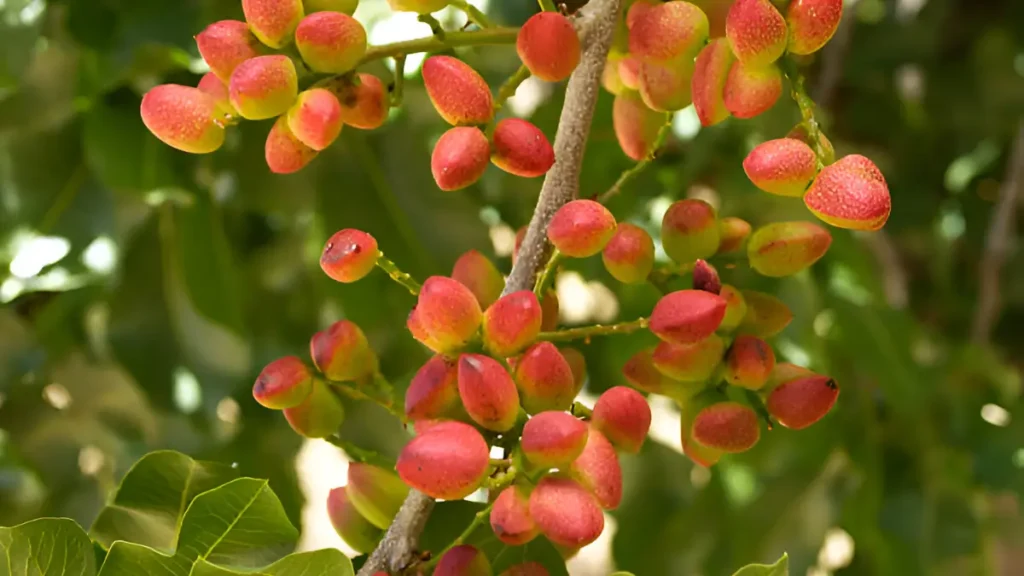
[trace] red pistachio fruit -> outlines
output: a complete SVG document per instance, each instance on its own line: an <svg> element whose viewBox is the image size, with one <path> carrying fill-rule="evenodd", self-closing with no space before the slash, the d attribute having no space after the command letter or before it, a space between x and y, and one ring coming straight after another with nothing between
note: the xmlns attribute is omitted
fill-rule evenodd
<svg viewBox="0 0 1024 576"><path fill-rule="evenodd" d="M713 294L720 295L722 289L722 285L719 274L716 268L704 260L699 258L694 264L692 284L693 289L705 291Z"/></svg>
<svg viewBox="0 0 1024 576"><path fill-rule="evenodd" d="M820 49L830 40L838 28L843 12L843 0L793 0L787 8L786 19L789 31L788 51L797 55L810 54Z"/></svg>
<svg viewBox="0 0 1024 576"><path fill-rule="evenodd" d="M770 345L758 338L747 335L741 335L734 340L726 357L725 381L732 385L756 391L765 385L775 366L776 360L775 355Z"/></svg>
<svg viewBox="0 0 1024 576"><path fill-rule="evenodd" d="M532 75L543 80L555 82L567 79L579 63L581 52L580 42L573 24L564 16L557 12L541 12L531 17L521 28L517 37L517 53Z"/></svg>
<svg viewBox="0 0 1024 576"><path fill-rule="evenodd" d="M267 365L260 373L253 387L253 395L257 402L265 407L278 410L292 407L299 404L308 397L312 389L312 374L303 362L296 356L287 356L274 361Z"/></svg>
<svg viewBox="0 0 1024 576"><path fill-rule="evenodd" d="M776 335L789 325L793 318L792 312L786 304L773 295L755 291L743 290L741 294L746 305L746 313L737 330L743 334L748 334L762 338L769 338Z"/></svg>
<svg viewBox="0 0 1024 576"><path fill-rule="evenodd" d="M714 333L701 341L687 344L679 344L663 342L656 347L652 356L652 361L657 370L669 378L683 382L703 382L711 378L722 359L725 351L723 339Z"/></svg>
<svg viewBox="0 0 1024 576"><path fill-rule="evenodd" d="M434 424L408 442L399 455L396 468L403 481L411 487L437 499L460 500L475 491L486 478L489 462L489 448L480 433L473 427L464 423L448 421Z"/></svg>
<svg viewBox="0 0 1024 576"><path fill-rule="evenodd" d="M475 296L462 284L450 278L439 276L432 276L425 281L420 291L415 311L420 325L435 343L442 348L436 352L452 352L462 349L475 335L482 321L483 314Z"/></svg>
<svg viewBox="0 0 1024 576"><path fill-rule="evenodd" d="M367 51L367 34L361 23L350 16L339 12L321 11L305 17L299 24L295 31L295 41L302 58L311 69L318 72L336 74L347 72L356 67Z"/></svg>
<svg viewBox="0 0 1024 576"><path fill-rule="evenodd" d="M813 374L798 377L779 384L767 394L766 406L769 413L785 427L797 430L808 427L822 418L832 409L839 395L839 389L834 380L826 376Z"/></svg>
<svg viewBox="0 0 1024 576"><path fill-rule="evenodd" d="M685 344L697 342L713 334L720 324L725 314L726 303L720 296L697 290L683 290L668 294L661 298L655 306L650 317L649 328L657 336L664 341L679 344Z"/></svg>
<svg viewBox="0 0 1024 576"><path fill-rule="evenodd" d="M494 501L489 518L491 527L497 539L510 546L521 546L531 541L539 534L539 530L529 513L529 497L521 487L511 486L502 491Z"/></svg>
<svg viewBox="0 0 1024 576"><path fill-rule="evenodd" d="M663 247L667 255L677 263L687 265L701 258L708 258L715 254L720 244L719 226L715 209L707 202L697 199L683 199L673 203L663 216L661 233Z"/></svg>
<svg viewBox="0 0 1024 576"><path fill-rule="evenodd" d="M530 289L511 293L501 298L485 311L483 323L483 340L486 348L493 354L500 357L508 357L513 355L534 342L540 332L542 323L542 307L536 296Z"/></svg>
<svg viewBox="0 0 1024 576"><path fill-rule="evenodd" d="M787 46L787 29L785 20L770 0L737 0L730 9L726 21L726 35L733 52L739 60L752 66L763 66L773 63L781 57Z"/></svg>
<svg viewBox="0 0 1024 576"><path fill-rule="evenodd" d="M272 48L280 48L292 41L293 33L304 14L302 0L242 0L242 7L245 18L250 28L260 41Z"/></svg>
<svg viewBox="0 0 1024 576"><path fill-rule="evenodd" d="M872 231L881 229L888 219L891 209L891 198L885 179L878 167L869 159L860 155L849 155L824 168L819 174L804 197L805 205L821 220L833 226L847 229Z"/></svg>
<svg viewBox="0 0 1024 576"><path fill-rule="evenodd" d="M680 110L692 104L691 85L694 69L694 63L687 59L682 61L669 63L645 62L640 64L639 87L642 100L647 107L657 112L666 112Z"/></svg>
<svg viewBox="0 0 1024 576"><path fill-rule="evenodd" d="M646 157L648 153L652 152L661 128L665 123L665 116L648 108L637 93L625 92L615 97L613 105L613 128L620 147L627 156L635 161L639 161Z"/></svg>
<svg viewBox="0 0 1024 576"><path fill-rule="evenodd" d="M383 125L389 114L389 104L387 91L382 81L372 74L359 73L356 82L340 80L327 86L338 97L342 107L342 119L345 124L361 130L373 130Z"/></svg>
<svg viewBox="0 0 1024 576"><path fill-rule="evenodd" d="M736 402L727 401L715 403L701 410L694 419L692 429L693 439L704 447L716 449L728 453L739 453L751 449L760 439L760 429L756 413L750 408Z"/></svg>
<svg viewBox="0 0 1024 576"><path fill-rule="evenodd" d="M374 550L383 534L383 531L372 524L358 512L348 495L346 488L343 486L330 490L327 500L327 511L329 519L337 534L352 548L360 553L368 553Z"/></svg>
<svg viewBox="0 0 1024 576"><path fill-rule="evenodd" d="M801 197L818 172L817 158L813 150L802 141L791 138L783 138L764 142L753 149L743 162L743 168L749 179L760 189L766 192L783 196Z"/></svg>
<svg viewBox="0 0 1024 576"><path fill-rule="evenodd" d="M629 284L644 283L654 267L655 249L653 240L648 232L638 226L627 223L621 223L617 227L615 232L602 251L602 260L606 269L618 281Z"/></svg>
<svg viewBox="0 0 1024 576"><path fill-rule="evenodd" d="M493 572L486 555L475 547L470 545L458 545L446 551L439 560L437 566L433 572L434 576L492 576Z"/></svg>
<svg viewBox="0 0 1024 576"><path fill-rule="evenodd" d="M612 237L616 229L615 217L601 204L592 200L574 200L561 207L555 214L549 224L547 232L548 238L557 249L565 255L574 258L585 258L600 252Z"/></svg>
<svg viewBox="0 0 1024 576"><path fill-rule="evenodd" d="M456 363L440 355L435 355L424 364L413 377L406 392L404 406L407 419L413 422L451 417L461 410L461 400L458 392Z"/></svg>
<svg viewBox="0 0 1024 576"><path fill-rule="evenodd" d="M253 58L261 54L262 48L246 23L235 20L222 20L209 25L195 37L199 53L215 75L226 83L237 66L248 59Z"/></svg>
<svg viewBox="0 0 1024 576"><path fill-rule="evenodd" d="M719 227L720 243L717 254L723 254L733 252L738 250L742 247L743 243L752 232L752 226L746 221L739 218L731 217L726 217L719 220Z"/></svg>
<svg viewBox="0 0 1024 576"><path fill-rule="evenodd" d="M814 264L826 253L831 244L832 239L827 230L811 222L797 221L799 222L778 222L769 224L755 231L748 243L748 259L752 268L762 275L773 277L783 277L798 273Z"/></svg>
<svg viewBox="0 0 1024 576"><path fill-rule="evenodd" d="M662 62L692 58L708 39L709 33L709 23L707 17L701 9L688 2L676 0L649 7L633 14L633 22L629 29L629 52L641 58L650 61Z"/></svg>
<svg viewBox="0 0 1024 576"><path fill-rule="evenodd" d="M348 478L347 491L350 499L362 516L379 528L384 529L390 526L408 494L409 488L393 471L363 463L353 462L348 465Z"/></svg>
<svg viewBox="0 0 1024 576"><path fill-rule="evenodd" d="M555 162L554 151L549 141L540 129L526 120L515 118L507 118L498 122L493 133L493 152L490 160L502 170L511 174L527 178L539 177L547 172Z"/></svg>
<svg viewBox="0 0 1024 576"><path fill-rule="evenodd" d="M223 114L214 97L197 88L171 84L154 87L143 97L140 109L143 122L149 131L166 144L181 151L198 154L209 153L218 149L224 143L225 131L220 121Z"/></svg>
<svg viewBox="0 0 1024 576"><path fill-rule="evenodd" d="M607 510L615 510L621 502L622 494L622 473L618 458L613 445L600 431L591 426L583 452L570 466L570 474L584 486L591 490L600 506Z"/></svg>
<svg viewBox="0 0 1024 576"><path fill-rule="evenodd" d="M467 413L479 425L489 430L503 432L512 428L518 416L519 404L519 396L515 382L503 366L491 357L476 354L464 354L459 357L458 366L458 386L460 397Z"/></svg>
<svg viewBox="0 0 1024 576"><path fill-rule="evenodd" d="M776 65L754 66L739 62L735 62L732 67L726 81L724 96L725 106L735 118L746 119L753 118L771 109L779 99L782 93L782 76L781 69Z"/></svg>
<svg viewBox="0 0 1024 576"><path fill-rule="evenodd" d="M432 56L425 61L422 68L422 75L428 95L435 108L445 121L453 125L474 125L485 124L490 121L493 115L493 102L490 90L483 78L473 69L462 61L450 56Z"/></svg>
<svg viewBox="0 0 1024 576"><path fill-rule="evenodd" d="M289 174L297 172L306 166L317 156L318 152L300 141L288 126L288 120L285 114L278 118L267 137L265 145L265 160L272 173L279 174Z"/></svg>
<svg viewBox="0 0 1024 576"><path fill-rule="evenodd" d="M322 381L314 379L312 391L300 404L283 410L284 417L295 432L307 438L324 438L336 433L344 420L345 413L343 405L329 388L327 384Z"/></svg>
<svg viewBox="0 0 1024 576"><path fill-rule="evenodd" d="M571 405L577 391L572 368L554 345L549 342L541 342L532 346L520 357L515 366L515 383L519 391L520 400L527 413L534 414L549 410L567 410Z"/></svg>
<svg viewBox="0 0 1024 576"><path fill-rule="evenodd" d="M650 407L644 397L633 389L621 385L609 389L600 396L595 404L592 412L591 425L606 436L617 449L632 453L638 453L649 430L652 418Z"/></svg>
<svg viewBox="0 0 1024 576"><path fill-rule="evenodd" d="M285 113L292 105L297 97L298 89L297 75L293 62L289 57L281 55L266 55L249 59L238 65L232 73L229 83L229 93L232 104L242 117L251 120L269 119Z"/></svg>
<svg viewBox="0 0 1024 576"><path fill-rule="evenodd" d="M447 191L460 190L473 184L485 173L490 155L490 146L484 133L476 127L452 127L443 134L434 147L431 158L431 168L434 179L440 189Z"/></svg>
<svg viewBox="0 0 1024 576"><path fill-rule="evenodd" d="M712 126L724 120L729 116L729 112L725 105L724 96L726 79L735 59L726 39L722 38L717 38L704 47L697 56L691 89L694 108L703 126Z"/></svg>
<svg viewBox="0 0 1024 576"><path fill-rule="evenodd" d="M337 321L326 329L313 335L310 342L311 357L319 370L329 379L335 381L355 381L371 375L377 370L378 361L363 332L355 323L348 320Z"/></svg>
<svg viewBox="0 0 1024 576"><path fill-rule="evenodd" d="M570 463L580 456L587 442L589 427L583 422L566 412L554 411L545 411L538 414L528 420L523 430L520 447L527 460L534 466L538 468L560 467Z"/></svg>
<svg viewBox="0 0 1024 576"><path fill-rule="evenodd" d="M747 306L742 293L735 287L727 284L722 286L722 290L719 294L726 302L726 312L720 325L718 330L727 332L736 329L744 319L747 313Z"/></svg>
<svg viewBox="0 0 1024 576"><path fill-rule="evenodd" d="M295 103L287 113L288 127L298 140L313 150L321 151L331 145L339 135L343 126L341 118L341 107L336 97L326 89L316 88L300 93Z"/></svg>
<svg viewBox="0 0 1024 576"><path fill-rule="evenodd" d="M321 269L333 280L344 283L351 283L362 279L372 271L380 255L376 239L371 235L360 230L352 229L343 229L332 235L325 245L320 258Z"/></svg>
<svg viewBox="0 0 1024 576"><path fill-rule="evenodd" d="M505 283L504 277L491 260L476 250L469 250L459 257L454 266L451 277L466 286L476 297L482 309L487 309L499 298Z"/></svg>
<svg viewBox="0 0 1024 576"><path fill-rule="evenodd" d="M530 514L544 535L556 545L576 549L593 542L600 536L604 527L604 519L601 509L589 491L574 480L562 477L549 476L540 480L530 497L529 508Z"/></svg>

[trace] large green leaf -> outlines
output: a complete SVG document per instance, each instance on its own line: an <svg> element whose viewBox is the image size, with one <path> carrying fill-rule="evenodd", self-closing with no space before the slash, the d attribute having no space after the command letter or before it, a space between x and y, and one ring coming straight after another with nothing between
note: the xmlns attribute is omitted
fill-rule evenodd
<svg viewBox="0 0 1024 576"><path fill-rule="evenodd" d="M737 571L733 576L789 576L789 562L788 555L784 554L777 562L771 565L758 564L754 564L746 566Z"/></svg>
<svg viewBox="0 0 1024 576"><path fill-rule="evenodd" d="M160 549L173 550L177 537L177 530L189 505L197 495L236 478L238 473L230 467L217 463L196 461L180 453L171 451L159 451L148 454L136 463L123 479L111 502L102 510L90 530L90 536L107 548L117 540L129 541Z"/></svg>
<svg viewBox="0 0 1024 576"><path fill-rule="evenodd" d="M190 576L232 576L244 574L248 576L352 576L354 572L351 560L338 550L332 549L326 549L313 552L292 554L267 567L253 571L236 571L216 566L205 561L197 563Z"/></svg>
<svg viewBox="0 0 1024 576"><path fill-rule="evenodd" d="M72 520L64 518L41 518L10 528L0 527L0 550L4 554L0 561L0 576L91 576L96 573L94 552L92 545L83 529Z"/></svg>
<svg viewBox="0 0 1024 576"><path fill-rule="evenodd" d="M164 554L146 546L122 541L113 544L99 573L105 576L117 576L133 574L167 574L177 576L188 576L195 565L201 561L233 568L259 568L280 559L294 547L299 533L290 523L279 501L270 489L266 481L247 478L241 478L201 494L194 499L183 517L174 555Z"/></svg>

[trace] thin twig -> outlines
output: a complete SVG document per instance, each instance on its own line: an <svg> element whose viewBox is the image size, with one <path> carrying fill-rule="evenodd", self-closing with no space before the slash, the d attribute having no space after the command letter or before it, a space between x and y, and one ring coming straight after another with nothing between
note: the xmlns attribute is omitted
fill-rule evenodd
<svg viewBox="0 0 1024 576"><path fill-rule="evenodd" d="M538 335L538 341L559 342L564 342L578 340L588 340L595 336L601 336L627 334L646 328L648 324L648 318L640 318L636 320L609 325L594 325L551 332L544 332Z"/></svg>
<svg viewBox="0 0 1024 576"><path fill-rule="evenodd" d="M518 28L508 27L497 27L471 31L446 31L443 39L433 36L388 44L370 47L360 62L360 65L386 58L417 53L442 51L453 47L504 44L510 44L515 42L518 34Z"/></svg>
<svg viewBox="0 0 1024 576"><path fill-rule="evenodd" d="M585 47L580 63L569 81L554 147L556 162L546 177L534 215L503 293L532 289L535 277L545 263L549 248L545 232L551 217L563 205L577 196L583 156L600 88L600 80L621 7L621 0L593 0L587 5L584 28ZM417 544L434 505L434 499L412 489L377 548L359 571L359 576L371 576L380 570L399 575L414 563ZM500 43L515 41L515 28L510 37L500 35L504 29L496 28L470 32L452 32L447 34L447 42L459 41L466 34L492 34L487 37ZM406 53L429 50L430 38L415 45L419 50L410 49L409 43L399 43L386 50L371 50L363 60L379 58L383 52Z"/></svg>
<svg viewBox="0 0 1024 576"><path fill-rule="evenodd" d="M1002 299L1000 291L1000 280L1001 270L1009 255L1011 248L1011 243L1015 230L1017 208L1024 183L1024 118L1018 125L1015 141L1012 146L1005 179L1001 188L997 204L993 212L986 240L986 244L980 265L979 296L973 323L972 338L975 343L983 344L989 341L1002 305Z"/></svg>

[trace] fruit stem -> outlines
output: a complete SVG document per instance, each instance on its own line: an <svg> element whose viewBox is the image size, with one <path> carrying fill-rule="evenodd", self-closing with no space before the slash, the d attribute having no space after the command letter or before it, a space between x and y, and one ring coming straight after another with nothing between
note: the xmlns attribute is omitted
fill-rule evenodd
<svg viewBox="0 0 1024 576"><path fill-rule="evenodd" d="M542 11L551 12L557 11L557 8L553 0L538 0L539 7Z"/></svg>
<svg viewBox="0 0 1024 576"><path fill-rule="evenodd" d="M454 547L462 545L488 518L494 503L492 502L484 508L476 513L473 520L467 528L451 543L441 552L439 553L422 567L428 570L437 564L444 555L446 553Z"/></svg>
<svg viewBox="0 0 1024 576"><path fill-rule="evenodd" d="M774 429L774 422L773 422L762 397L756 392L752 390L746 390L744 391L746 398L754 410L765 422L768 430L770 431Z"/></svg>
<svg viewBox="0 0 1024 576"><path fill-rule="evenodd" d="M538 335L538 341L563 342L584 339L588 340L594 336L598 336L622 334L628 334L648 327L648 319L643 317L633 321L609 325L595 325L552 332L544 332Z"/></svg>
<svg viewBox="0 0 1024 576"><path fill-rule="evenodd" d="M396 466L394 461L374 451L361 448L349 441L343 439L337 434L325 438L326 441L344 451L350 460L357 462L371 465L390 470Z"/></svg>
<svg viewBox="0 0 1024 576"><path fill-rule="evenodd" d="M451 0L450 5L462 10L466 15L469 21L475 24L482 29L494 27L494 24L484 13L474 6L470 4L465 0Z"/></svg>
<svg viewBox="0 0 1024 576"><path fill-rule="evenodd" d="M570 414L574 416L583 420L590 420L592 417L592 409L577 401L570 407Z"/></svg>
<svg viewBox="0 0 1024 576"><path fill-rule="evenodd" d="M634 178L656 159L659 152L664 144L671 129L673 116L672 113L665 113L665 120L654 140L643 158L621 174L614 184L604 193L598 197L598 201L605 204L609 199L620 193L624 185Z"/></svg>
<svg viewBox="0 0 1024 576"><path fill-rule="evenodd" d="M554 272L562 258L562 254L556 249L554 249L551 256L543 270L538 276L534 288L534 292L539 299L543 299L544 294L547 286L554 277Z"/></svg>
<svg viewBox="0 0 1024 576"><path fill-rule="evenodd" d="M445 41L446 36L446 32L440 22L430 14L419 14L418 20L429 25L434 36L443 42Z"/></svg>
<svg viewBox="0 0 1024 576"><path fill-rule="evenodd" d="M395 70L394 73L394 83L390 101L391 107L397 107L401 106L404 95L405 68L406 58L406 54L399 54L394 57Z"/></svg>
<svg viewBox="0 0 1024 576"><path fill-rule="evenodd" d="M421 286L411 275L400 270L394 262L386 258L381 251L377 260L376 265L389 275L390 278L410 291L413 296L418 296Z"/></svg>
<svg viewBox="0 0 1024 576"><path fill-rule="evenodd" d="M443 39L433 36L371 47L360 61L360 65L386 58L424 52L436 52L455 47L468 46L510 44L515 42L518 34L518 28L506 27L495 27L472 31L446 32Z"/></svg>
<svg viewBox="0 0 1024 576"><path fill-rule="evenodd" d="M813 143L813 147L821 168L825 163L825 154L821 144L820 126L815 115L816 104L806 91L804 76L800 73L796 62L790 57L784 57L780 62L781 67L791 86L791 96L799 108L803 124L807 125L808 135L808 140Z"/></svg>
<svg viewBox="0 0 1024 576"><path fill-rule="evenodd" d="M501 85L494 102L494 108L496 112L504 106L507 100L515 94L519 86L531 75L529 69L523 64L518 70Z"/></svg>

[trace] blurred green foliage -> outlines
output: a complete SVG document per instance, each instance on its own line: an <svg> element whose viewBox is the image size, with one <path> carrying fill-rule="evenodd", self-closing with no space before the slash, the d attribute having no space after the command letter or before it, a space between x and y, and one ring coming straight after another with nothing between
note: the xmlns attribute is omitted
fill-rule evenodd
<svg viewBox="0 0 1024 576"><path fill-rule="evenodd" d="M148 134L139 119L140 94L158 82L196 83L199 77L193 35L212 20L241 17L238 0L7 0L0 3L0 466L0 526L44 516L68 516L89 527L131 465L153 449L170 449L235 467L241 477L268 478L291 524L299 526L303 498L293 465L300 442L280 416L251 401L250 384L266 361L306 350L311 333L342 316L359 323L382 358L383 372L401 388L427 354L403 330L412 297L378 272L354 286L334 284L319 271L316 258L328 235L345 226L372 232L387 255L416 277L448 273L459 254L471 248L495 256L488 232L499 222L515 228L527 223L541 183L490 170L478 185L456 194L438 191L429 174L429 150L444 128L415 76L405 87L405 105L383 129L368 133L349 129L307 169L289 178L269 174L262 157L269 122L243 123L220 152L201 158L175 152ZM726 574L751 561L772 563L786 551L793 575L818 564L825 535L840 527L855 543L852 561L836 575L1014 574L1024 554L1024 412L1020 377L1024 308L1024 266L1015 235L1000 280L1003 308L988 343L969 337L979 303L980 268L996 200L1013 178L1013 143L1024 122L1024 4L1018 0L851 1L843 29L827 50L805 63L810 85L837 153L864 153L880 165L892 190L894 212L883 234L863 235L835 230L831 252L808 272L781 281L758 277L741 265L721 270L727 283L776 293L792 307L797 319L774 343L782 357L834 376L844 390L834 413L805 433L772 430L755 449L703 473L675 450L650 440L638 457L625 457L626 497L615 517L615 567L638 574ZM664 154L610 205L617 218L655 228L658 207L695 189L712 190L723 213L759 223L810 217L801 203L756 192L739 166L753 144L785 133L799 119L795 105L785 100L756 121L730 121L692 136L694 119L684 111ZM590 196L605 191L630 163L617 147L611 125L611 96L602 94L588 147L581 193ZM348 407L345 439L392 456L407 434L381 410L363 403ZM639 334L585 345L592 393L621 382L620 365L653 338ZM591 258L570 267L614 290L623 319L647 314L659 295L652 287L621 287ZM459 53L495 86L519 66L513 49L489 47ZM521 24L535 9L534 1L491 0L489 14L502 24ZM561 104L556 88L530 118L552 138ZM391 78L382 63L370 71Z"/></svg>

